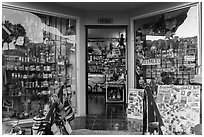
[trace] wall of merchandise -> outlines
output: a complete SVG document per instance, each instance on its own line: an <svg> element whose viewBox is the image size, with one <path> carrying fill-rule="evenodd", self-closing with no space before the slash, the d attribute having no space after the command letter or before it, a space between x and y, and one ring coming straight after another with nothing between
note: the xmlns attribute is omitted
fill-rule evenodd
<svg viewBox="0 0 204 137"><path fill-rule="evenodd" d="M88 85L92 86L92 92L103 92L107 94L106 100L107 102L111 101L122 102L124 101L125 83L126 60L125 43L123 36L122 36L118 38L115 38L88 39L89 46L88 49L88 72L89 77L94 75L99 78L92 81L90 80Z"/></svg>
<svg viewBox="0 0 204 137"><path fill-rule="evenodd" d="M65 90L69 93L75 92L76 82L72 82L75 77L75 73L73 70L75 67L75 59L71 56L75 56L75 42L73 38L75 37L75 20L66 19L57 17L34 13L19 11L7 9L3 9L3 18L4 16L3 26L12 33L3 41L3 61L2 65L5 69L4 73L5 79L4 77L3 104L3 110L10 108L4 112L10 114L2 116L11 117L26 118L36 116L41 108L43 110L44 105L49 102L50 95L58 92L60 86L65 85Z"/></svg>
<svg viewBox="0 0 204 137"><path fill-rule="evenodd" d="M191 8L197 9L194 7L189 7L178 10L166 13L149 17L135 21L135 64L136 88L142 89L144 83L148 83L150 87L163 121L165 126L161 128L164 135L193 134L194 131L192 130L196 125L200 123L200 94L201 92L200 85L195 85L194 81L194 77L198 74L198 45L198 34L194 34L193 36L180 37L175 35L178 28L188 19L190 15L196 15L192 17L196 18L197 12L192 12ZM148 102L148 123L154 122L154 116L149 113L153 112L152 107ZM193 27L191 23L188 27ZM187 13L191 11L191 13Z"/></svg>

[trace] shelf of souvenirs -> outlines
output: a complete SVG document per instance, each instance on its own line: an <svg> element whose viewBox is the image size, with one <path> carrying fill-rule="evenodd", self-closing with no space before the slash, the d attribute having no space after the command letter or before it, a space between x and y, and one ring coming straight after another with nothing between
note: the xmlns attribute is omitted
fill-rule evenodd
<svg viewBox="0 0 204 137"><path fill-rule="evenodd" d="M4 66L6 66L8 70L18 70L33 71L50 71L54 70L52 66L54 65L54 66L58 65L59 66L71 66L72 64L67 62L61 61L57 61L59 62L6 62Z"/></svg>
<svg viewBox="0 0 204 137"><path fill-rule="evenodd" d="M104 84L109 85L120 85L124 86L125 82L126 81L109 81Z"/></svg>
<svg viewBox="0 0 204 137"><path fill-rule="evenodd" d="M192 67L182 67L178 68L174 67L167 67L169 68L164 67L160 68L162 67L150 68L146 68L146 72L144 73L156 73L158 74L163 72L167 72L176 74L180 75L185 74L189 75L187 74L195 74L196 69L195 66L195 65Z"/></svg>
<svg viewBox="0 0 204 137"><path fill-rule="evenodd" d="M125 65L119 65L119 68L118 65L111 64L113 65L102 66L98 65L100 66L94 65L88 66L88 72L91 73L112 73L111 70L115 69L113 68L121 69L125 68Z"/></svg>
<svg viewBox="0 0 204 137"><path fill-rule="evenodd" d="M92 66L90 67L95 66L93 67L97 66L104 67L102 68L114 66L115 67L125 67L125 62L120 62L116 60L112 60L114 61L102 62L97 61L89 62L88 61L88 66Z"/></svg>
<svg viewBox="0 0 204 137"><path fill-rule="evenodd" d="M95 65L105 66L104 61L88 61L88 65L92 65L90 66Z"/></svg>
<svg viewBox="0 0 204 137"><path fill-rule="evenodd" d="M36 81L36 79L39 81L51 81L54 79L52 78L45 78L33 77L27 78L17 77L13 77L11 78L12 80L10 81Z"/></svg>
<svg viewBox="0 0 204 137"><path fill-rule="evenodd" d="M22 85L22 90L19 91L25 91L23 90L30 92L32 90L40 92L43 91L49 91L49 89L53 87L54 83L50 83L46 82L40 84L35 82L26 82L28 83L24 83L23 87ZM16 91L17 88L13 89L12 87L11 89L8 90L11 91ZM68 85L66 86L70 86L72 85Z"/></svg>
<svg viewBox="0 0 204 137"><path fill-rule="evenodd" d="M28 62L21 62L22 65L28 65L26 66L35 65L52 65L57 63L55 62L37 62L32 61Z"/></svg>
<svg viewBox="0 0 204 137"><path fill-rule="evenodd" d="M21 80L27 79L25 80L30 79L30 80L35 79L51 79L53 78L53 74L51 73L47 73L47 71L45 72L42 71L41 73L33 73L29 72L25 73L27 71L16 71L8 70L7 76L8 74L9 78L16 79L23 79ZM33 72L35 72L34 70Z"/></svg>
<svg viewBox="0 0 204 137"><path fill-rule="evenodd" d="M51 66L48 64L42 64L44 65L40 64L31 64L33 65L29 64L30 65L26 64L22 65L18 63L17 64L13 63L7 63L4 65L6 68L6 70L18 72L22 72L23 73L25 71L36 72L40 71L42 72L46 72L48 73L52 71L55 71L55 67Z"/></svg>
<svg viewBox="0 0 204 137"><path fill-rule="evenodd" d="M26 74L33 73L53 73L51 72L56 70L39 70L41 69L37 70L32 70L26 69L28 70L24 69L23 70L17 69L18 70L12 69L7 69L7 71L13 73L11 72L16 73Z"/></svg>
<svg viewBox="0 0 204 137"><path fill-rule="evenodd" d="M104 74L104 71L102 70L89 70L88 73L97 74Z"/></svg>
<svg viewBox="0 0 204 137"><path fill-rule="evenodd" d="M56 60L55 60L53 55L51 56L48 55L44 57L40 56L42 57L38 57L32 56L33 57L26 56L10 55L3 55L3 59L7 62L20 62L24 64L52 64L56 62Z"/></svg>
<svg viewBox="0 0 204 137"><path fill-rule="evenodd" d="M90 61L98 61L102 60L115 59L125 59L125 55L119 55L105 54L89 54L89 57Z"/></svg>
<svg viewBox="0 0 204 137"><path fill-rule="evenodd" d="M23 93L22 91L20 92L13 92L13 94L7 95L3 95L4 97L9 98L24 97L32 97L33 96L31 91L30 91L26 89ZM46 88L42 89L44 88L39 89L41 88L38 89L36 88L37 89L33 88L32 87L33 91L37 91L37 93L35 92L37 97L38 95L42 96L44 96L42 95L46 96L51 94L49 90Z"/></svg>
<svg viewBox="0 0 204 137"><path fill-rule="evenodd" d="M125 56L108 56L107 59L110 60L115 59L113 60L125 59Z"/></svg>
<svg viewBox="0 0 204 137"><path fill-rule="evenodd" d="M48 87L24 87L27 89L33 89L37 90L48 89L50 87L46 86Z"/></svg>
<svg viewBox="0 0 204 137"><path fill-rule="evenodd" d="M21 87L28 88L48 88L48 87L53 85L54 83L54 81L50 81L46 80L44 81L34 80L36 81L32 80L34 81L17 81L19 82L19 86ZM13 85L12 82L13 81L10 81L11 85L10 86L12 89L12 86L15 86L15 82Z"/></svg>
<svg viewBox="0 0 204 137"><path fill-rule="evenodd" d="M136 57L142 57L146 59L153 58L160 58L164 59L168 58L181 59L187 57L185 56L189 56L193 57L194 55L195 59L197 55L196 54L196 49L185 49L187 50L182 49L180 50L163 50L155 51L155 52L148 50L150 51L145 51L144 55L140 54L137 50L135 50L136 54Z"/></svg>
<svg viewBox="0 0 204 137"><path fill-rule="evenodd" d="M34 95L27 95L21 94L23 95L8 95L3 97L8 98L17 98L24 97L29 98L33 96ZM35 96L41 95L39 96L46 96L50 94L39 94Z"/></svg>
<svg viewBox="0 0 204 137"><path fill-rule="evenodd" d="M104 54L98 54L90 53L87 55L92 56L106 56L106 54L102 53Z"/></svg>

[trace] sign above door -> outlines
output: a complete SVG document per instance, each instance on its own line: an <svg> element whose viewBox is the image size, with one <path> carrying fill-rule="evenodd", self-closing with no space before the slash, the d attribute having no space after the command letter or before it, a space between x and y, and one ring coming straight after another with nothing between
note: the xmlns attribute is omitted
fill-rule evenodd
<svg viewBox="0 0 204 137"><path fill-rule="evenodd" d="M98 18L98 24L113 24L113 18Z"/></svg>

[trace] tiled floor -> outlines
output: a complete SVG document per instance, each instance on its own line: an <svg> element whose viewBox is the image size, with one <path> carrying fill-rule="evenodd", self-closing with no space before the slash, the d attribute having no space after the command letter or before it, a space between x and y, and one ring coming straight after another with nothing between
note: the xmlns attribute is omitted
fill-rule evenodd
<svg viewBox="0 0 204 137"><path fill-rule="evenodd" d="M89 114L85 117L76 117L71 123L73 130L81 129L100 130L116 130L121 131L138 132L142 132L142 121L139 121L127 118L124 104L116 104L118 103L112 104L106 104L105 101L105 96L103 95L90 95L89 98L89 103L88 110Z"/></svg>

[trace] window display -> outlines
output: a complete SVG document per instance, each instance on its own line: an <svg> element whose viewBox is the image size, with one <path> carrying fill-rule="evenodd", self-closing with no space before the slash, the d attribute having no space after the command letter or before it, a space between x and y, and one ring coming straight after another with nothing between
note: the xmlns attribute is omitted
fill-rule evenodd
<svg viewBox="0 0 204 137"><path fill-rule="evenodd" d="M178 28L185 20L187 17L187 12L189 11L189 7L175 12L168 13L153 17L149 18L156 18L159 20L155 23L148 23L144 22L141 28L136 31L136 44L135 42L136 48L136 71L138 75L142 74L141 71L144 72L145 78L155 82L159 81L164 84L177 84L175 85L189 84L193 82L194 77L197 73L198 64L197 61L198 49L197 47L198 43L196 35L192 34L192 37L179 37L178 35L180 30ZM155 27L160 24L158 28ZM181 16L182 18L176 19ZM172 24L171 28L169 25Z"/></svg>
<svg viewBox="0 0 204 137"><path fill-rule="evenodd" d="M76 66L75 61L76 53L75 49L76 45L76 20L63 18L36 13L3 8L2 17L2 29L4 33L2 33L3 42L2 47L3 60L2 65L4 69L3 74L4 78L3 83L3 90L2 94L3 100L3 117L16 117L21 119L24 118L33 117L37 115L40 109L43 109L44 105L49 102L49 98L51 94L58 92L60 86L65 85L65 90L72 93L73 97L77 95L75 94Z"/></svg>
<svg viewBox="0 0 204 137"><path fill-rule="evenodd" d="M151 86L151 91L157 104L158 109L164 123L164 127L162 129L163 134L193 134L192 128L194 128L196 124L199 124L200 120L200 85L191 86L194 82L194 77L198 74L198 70L200 66L200 62L198 62L199 55L201 55L199 39L197 6L192 6L154 16L141 19L135 21L135 69L137 81L136 86L138 88L142 88L141 84L147 83ZM148 111L154 112L148 103ZM153 117L148 119L148 123L152 122ZM151 117L149 112L147 116Z"/></svg>

